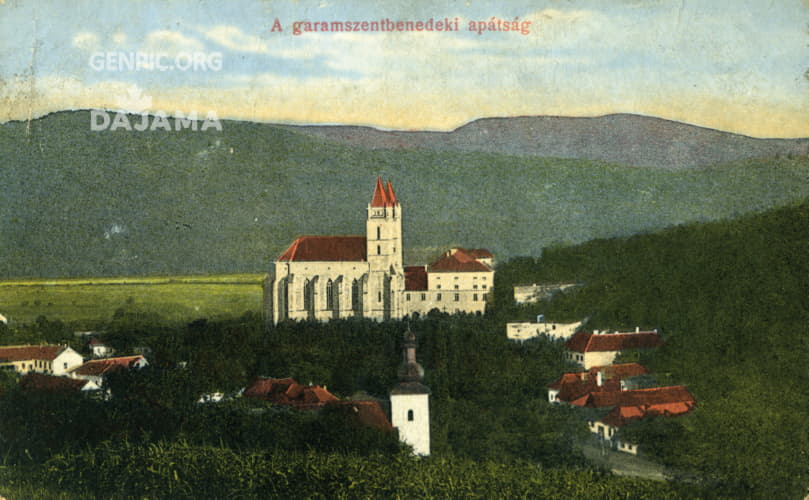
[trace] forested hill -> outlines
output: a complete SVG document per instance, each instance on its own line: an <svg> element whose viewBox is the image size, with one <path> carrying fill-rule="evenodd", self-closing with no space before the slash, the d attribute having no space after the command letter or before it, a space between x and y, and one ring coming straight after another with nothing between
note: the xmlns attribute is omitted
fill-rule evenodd
<svg viewBox="0 0 809 500"><path fill-rule="evenodd" d="M692 221L712 220L775 207L809 196L809 156L779 157L752 159L705 168L677 170L623 166L595 161L428 149L373 149L345 144L274 125L225 121L221 130L183 131L90 130L90 112L61 112L28 122L0 124L0 158L4 191L0 201L0 277L119 276L162 274L261 272L297 236L304 234L363 234L365 211L377 174L391 179L402 202L405 260L409 263L423 263L451 244L490 248L501 261L516 255L539 255L542 248L556 243L573 244L599 238L634 234Z"/></svg>
<svg viewBox="0 0 809 500"><path fill-rule="evenodd" d="M691 416L638 425L628 431L647 444L647 450L676 467L695 470L718 487L717 491L745 497L802 498L809 483L807 459L809 436L805 431L809 413L809 307L809 201L737 220L681 226L658 233L627 238L594 241L576 247L549 249L540 260L520 259L501 266L497 282L532 281L579 281L586 285L547 304L522 309L525 317L542 311L553 321L591 316L590 328L661 328L667 345L646 360L651 371L670 383L685 383L697 398L698 406ZM508 290L499 289L499 301L509 301Z"/></svg>

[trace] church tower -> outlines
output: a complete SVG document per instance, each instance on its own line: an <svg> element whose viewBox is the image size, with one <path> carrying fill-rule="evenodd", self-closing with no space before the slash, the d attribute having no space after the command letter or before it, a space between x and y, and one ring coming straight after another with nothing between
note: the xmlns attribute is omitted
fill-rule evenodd
<svg viewBox="0 0 809 500"><path fill-rule="evenodd" d="M415 453L427 457L430 453L429 389L421 383L425 371L416 360L416 338L414 333L408 328L404 336L403 352L404 358L398 372L399 382L391 391L390 395L391 409L391 423L398 431L400 440L412 446Z"/></svg>
<svg viewBox="0 0 809 500"><path fill-rule="evenodd" d="M402 253L402 210L389 180L386 186L378 176L372 199L367 208L366 230L367 258L369 265L369 273L364 306L364 316L379 319L398 318L402 316L401 311L402 292L404 288L404 275Z"/></svg>

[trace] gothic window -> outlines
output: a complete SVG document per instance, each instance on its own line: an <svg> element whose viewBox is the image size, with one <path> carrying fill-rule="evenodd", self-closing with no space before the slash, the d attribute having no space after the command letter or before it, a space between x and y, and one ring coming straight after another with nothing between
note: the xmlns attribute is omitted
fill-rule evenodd
<svg viewBox="0 0 809 500"><path fill-rule="evenodd" d="M328 279L326 286L326 291L327 309L334 310L336 306L335 293L335 286L332 280Z"/></svg>
<svg viewBox="0 0 809 500"><path fill-rule="evenodd" d="M421 300L424 301L426 300L426 293L421 293Z"/></svg>
<svg viewBox="0 0 809 500"><path fill-rule="evenodd" d="M414 412L411 408L407 413L407 420L412 422L413 420L414 422Z"/></svg>
<svg viewBox="0 0 809 500"><path fill-rule="evenodd" d="M304 309L308 311L312 310L313 304L313 292L312 294L313 288L312 283L307 279L304 284L303 291L303 299Z"/></svg>
<svg viewBox="0 0 809 500"><path fill-rule="evenodd" d="M361 310L360 297L360 283L355 278L352 283L351 291L352 301L352 308L355 314L359 314Z"/></svg>

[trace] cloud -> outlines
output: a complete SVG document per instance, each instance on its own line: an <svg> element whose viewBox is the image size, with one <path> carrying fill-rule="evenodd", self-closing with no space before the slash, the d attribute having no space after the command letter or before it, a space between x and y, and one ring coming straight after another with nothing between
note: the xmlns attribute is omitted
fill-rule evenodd
<svg viewBox="0 0 809 500"><path fill-rule="evenodd" d="M238 52L259 53L265 53L269 52L269 46L265 41L256 36L245 34L240 28L233 26L220 25L203 32L206 37L216 43L230 49Z"/></svg>
<svg viewBox="0 0 809 500"><path fill-rule="evenodd" d="M202 51L204 47L202 43L194 38L186 36L176 31L166 30L157 30L149 33L146 38L145 49L149 51L155 52L174 53L183 52Z"/></svg>
<svg viewBox="0 0 809 500"><path fill-rule="evenodd" d="M99 38L96 34L88 32L80 32L73 36L72 40L73 46L85 50L91 50L98 46Z"/></svg>

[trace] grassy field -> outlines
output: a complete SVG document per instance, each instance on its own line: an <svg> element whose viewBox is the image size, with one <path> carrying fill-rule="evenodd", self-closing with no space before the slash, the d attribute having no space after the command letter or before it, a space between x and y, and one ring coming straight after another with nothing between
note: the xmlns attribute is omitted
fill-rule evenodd
<svg viewBox="0 0 809 500"><path fill-rule="evenodd" d="M260 312L262 300L262 274L235 274L229 275L63 279L49 280L20 280L0 281L0 312L13 322L21 323L33 321L40 315L72 323L87 324L110 319L116 310L122 307L141 312L157 314L170 321L184 321L202 317L217 318L240 315L247 311Z"/></svg>

